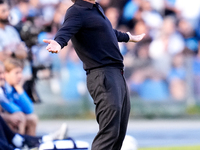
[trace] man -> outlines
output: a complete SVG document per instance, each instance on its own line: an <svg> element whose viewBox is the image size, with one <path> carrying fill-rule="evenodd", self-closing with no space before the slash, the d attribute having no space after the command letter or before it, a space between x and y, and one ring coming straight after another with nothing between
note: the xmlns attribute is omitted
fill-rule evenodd
<svg viewBox="0 0 200 150"><path fill-rule="evenodd" d="M9 56L13 54L19 57L20 58L26 58L27 55L26 48L23 42L22 42L18 33L15 29L15 28L9 25L9 18L10 12L8 4L4 1L6 0L0 0L0 60L3 61ZM16 50L17 48L17 52Z"/></svg>
<svg viewBox="0 0 200 150"><path fill-rule="evenodd" d="M130 109L130 103L127 86L123 74L123 58L119 50L118 42L138 42L143 38L145 34L133 36L129 33L123 33L113 30L110 22L105 15L100 5L93 0L75 0L73 5L68 10L65 17L65 20L61 28L57 33L54 40L44 40L44 42L48 43L47 50L53 53L58 53L63 47L67 45L67 42L71 39L75 49L79 57L84 62L84 69L87 73L87 86L96 106L96 118L99 125L99 131L94 140L92 146L92 150L120 150L126 132Z"/></svg>

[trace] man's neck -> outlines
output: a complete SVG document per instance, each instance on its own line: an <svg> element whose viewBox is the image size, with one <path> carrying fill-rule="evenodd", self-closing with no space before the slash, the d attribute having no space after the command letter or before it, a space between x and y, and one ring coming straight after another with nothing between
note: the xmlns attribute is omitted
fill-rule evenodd
<svg viewBox="0 0 200 150"><path fill-rule="evenodd" d="M90 3L95 4L95 0L83 0Z"/></svg>

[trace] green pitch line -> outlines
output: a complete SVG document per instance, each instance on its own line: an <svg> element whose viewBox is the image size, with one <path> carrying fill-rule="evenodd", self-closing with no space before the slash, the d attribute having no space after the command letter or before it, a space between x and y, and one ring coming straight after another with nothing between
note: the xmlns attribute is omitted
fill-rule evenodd
<svg viewBox="0 0 200 150"><path fill-rule="evenodd" d="M137 150L200 150L200 146L183 146L181 147L162 147L148 148L140 148Z"/></svg>

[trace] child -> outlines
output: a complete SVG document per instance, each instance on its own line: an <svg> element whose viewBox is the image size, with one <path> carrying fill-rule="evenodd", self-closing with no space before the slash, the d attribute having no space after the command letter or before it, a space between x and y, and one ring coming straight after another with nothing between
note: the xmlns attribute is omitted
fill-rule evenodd
<svg viewBox="0 0 200 150"><path fill-rule="evenodd" d="M1 101L1 105L4 111L4 116L6 116L6 118L13 118L11 119L4 120L15 120L13 121L9 121L7 122L9 126L17 132L21 134L25 134L34 136L35 134L37 122L37 117L33 112L33 105L31 100L23 89L21 84L22 78L22 74L23 64L18 60L13 58L9 58L5 60L4 64L5 68L5 72L4 76L6 81L4 85L1 85L4 96L4 101Z"/></svg>

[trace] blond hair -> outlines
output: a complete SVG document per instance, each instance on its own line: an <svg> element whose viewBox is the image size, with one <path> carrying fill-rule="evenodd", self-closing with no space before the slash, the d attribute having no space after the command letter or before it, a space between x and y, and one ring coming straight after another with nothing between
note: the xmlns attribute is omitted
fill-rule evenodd
<svg viewBox="0 0 200 150"><path fill-rule="evenodd" d="M18 68L23 68L23 63L19 60L15 58L7 58L4 62L5 71L8 72L9 72L14 69L20 67Z"/></svg>

